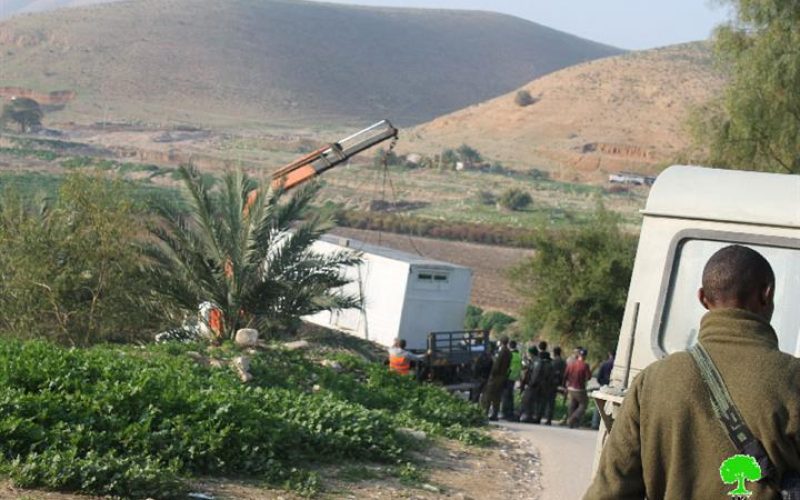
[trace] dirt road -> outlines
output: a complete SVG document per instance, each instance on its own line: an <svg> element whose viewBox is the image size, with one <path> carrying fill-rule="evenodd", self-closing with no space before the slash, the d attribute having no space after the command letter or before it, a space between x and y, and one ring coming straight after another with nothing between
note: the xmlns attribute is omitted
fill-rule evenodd
<svg viewBox="0 0 800 500"><path fill-rule="evenodd" d="M541 483L542 491L537 500L579 500L587 488L591 479L595 442L597 435L596 431L588 430L575 430L562 427L502 422L498 424L510 431L516 436L529 440L536 450L541 462Z"/></svg>

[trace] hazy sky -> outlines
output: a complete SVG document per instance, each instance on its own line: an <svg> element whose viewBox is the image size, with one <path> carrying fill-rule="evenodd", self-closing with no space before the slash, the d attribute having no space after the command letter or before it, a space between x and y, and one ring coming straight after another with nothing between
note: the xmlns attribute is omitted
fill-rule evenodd
<svg viewBox="0 0 800 500"><path fill-rule="evenodd" d="M557 29L593 40L627 49L643 49L708 38L714 26L728 18L727 9L707 0L326 0L338 3L345 3L399 7L425 7L490 10L515 15Z"/></svg>

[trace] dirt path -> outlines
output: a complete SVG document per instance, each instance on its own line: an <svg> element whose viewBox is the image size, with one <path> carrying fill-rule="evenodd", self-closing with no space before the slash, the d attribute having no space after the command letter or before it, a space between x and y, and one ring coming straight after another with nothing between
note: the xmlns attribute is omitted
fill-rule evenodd
<svg viewBox="0 0 800 500"><path fill-rule="evenodd" d="M597 432L590 430L576 430L562 427L502 422L500 426L510 432L512 436L527 440L536 450L536 454L541 457L541 481L542 491L537 500L551 500L580 499L588 488L591 478Z"/></svg>

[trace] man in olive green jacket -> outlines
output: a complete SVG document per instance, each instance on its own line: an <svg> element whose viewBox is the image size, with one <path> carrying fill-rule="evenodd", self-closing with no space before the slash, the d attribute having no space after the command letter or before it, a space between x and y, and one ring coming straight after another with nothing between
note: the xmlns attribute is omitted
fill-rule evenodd
<svg viewBox="0 0 800 500"><path fill-rule="evenodd" d="M494 359L491 370L489 379L480 400L481 406L488 414L489 420L497 422L503 390L506 384L511 360L511 352L508 347L509 341L509 337L505 336L500 339L500 348Z"/></svg>
<svg viewBox="0 0 800 500"><path fill-rule="evenodd" d="M682 351L650 365L634 380L606 442L594 480L584 500L625 499L726 499L732 486L724 484L720 477L720 467L723 461L738 453L713 411L706 386L691 356ZM699 299L708 312L701 320L699 339L718 368L731 397L751 431L762 444L780 477L788 471L800 471L800 360L778 350L778 338L769 323L772 316L775 280L770 264L756 251L736 245L724 248L712 256L704 269ZM762 482L749 482L746 488L753 492L752 499L780 499L776 489Z"/></svg>

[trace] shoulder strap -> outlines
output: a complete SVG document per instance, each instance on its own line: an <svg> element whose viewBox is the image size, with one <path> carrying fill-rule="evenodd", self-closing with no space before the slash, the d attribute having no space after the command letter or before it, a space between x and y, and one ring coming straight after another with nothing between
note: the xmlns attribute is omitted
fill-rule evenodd
<svg viewBox="0 0 800 500"><path fill-rule="evenodd" d="M699 342L688 350L698 368L708 390L713 410L718 420L725 429L731 442L739 453L753 456L760 465L762 472L762 477L769 478L774 475L774 468L763 447L750 430L732 399L722 377L705 348Z"/></svg>

